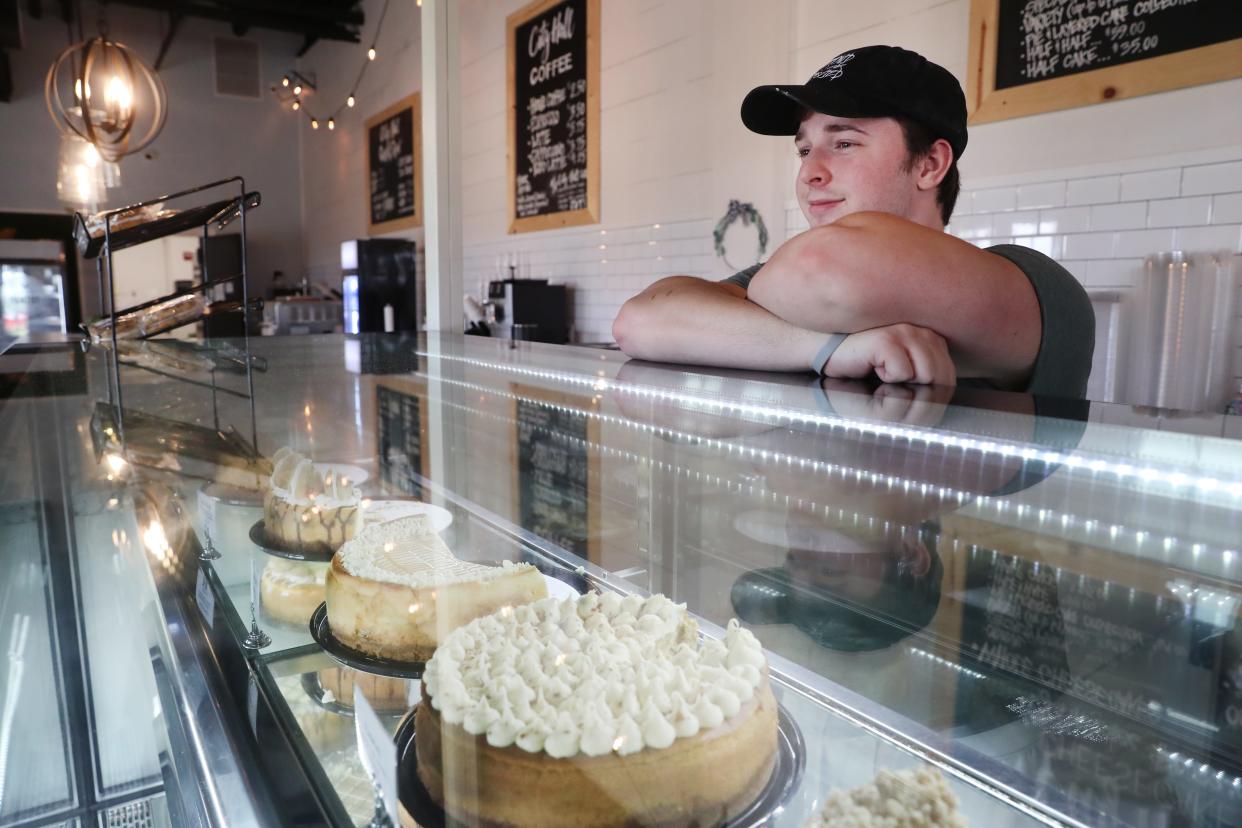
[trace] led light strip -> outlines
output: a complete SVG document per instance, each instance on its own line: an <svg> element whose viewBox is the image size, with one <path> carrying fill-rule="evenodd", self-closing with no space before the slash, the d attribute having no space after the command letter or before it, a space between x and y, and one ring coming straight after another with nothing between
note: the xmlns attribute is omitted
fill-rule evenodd
<svg viewBox="0 0 1242 828"><path fill-rule="evenodd" d="M803 411L793 415L787 408L743 402L717 400L680 392L658 390L608 381L601 375L594 379L584 375L550 371L542 371L458 356L417 351L421 355L433 359L458 362L484 369L587 387L597 392L609 390L672 401L713 413L745 414L785 422L827 426L836 429L923 442L929 444L1032 460L1100 473L1111 473L1121 480L1131 480L1146 483L1164 482L1173 488L1193 486L1205 493L1222 492L1242 500L1242 482L1204 475L1193 475L1182 472L1101 459L1088 460L1077 454L1039 450L999 439L985 440L960 437L927 429L867 422Z"/></svg>
<svg viewBox="0 0 1242 828"><path fill-rule="evenodd" d="M1015 504L1005 499L946 487L939 487L896 476L794 456L781 452L755 449L714 438L707 438L659 426L637 423L631 420L527 397L466 381L426 375L432 379L478 393L518 401L532 402L563 413L590 418L642 432L675 438L683 442L706 446L741 456L788 465L862 482L885 484L890 491L900 487L905 493L934 494L962 505L971 504L981 511L990 506L999 514L1011 512L1021 519L1034 510L1041 525L1050 521L1059 522L1064 531L1082 529L1086 537L1105 531L1099 521L1092 519L1083 520L1075 515L1045 508L1035 509L1024 504ZM1146 530L1132 530L1121 524L1107 524L1109 542L1132 534L1135 549L1142 549L1150 533ZM1231 566L1239 554L1233 549L1220 549L1219 554L1222 565ZM695 479L706 479L742 491L741 484L733 484L721 478L694 472ZM601 446L601 450L617 456L649 463L649 459ZM1170 553L1184 542L1167 535L1162 542L1165 553ZM1209 547L1201 543L1190 544L1191 555L1197 560ZM656 469L682 471L670 465L657 461ZM785 496L786 504L806 502Z"/></svg>

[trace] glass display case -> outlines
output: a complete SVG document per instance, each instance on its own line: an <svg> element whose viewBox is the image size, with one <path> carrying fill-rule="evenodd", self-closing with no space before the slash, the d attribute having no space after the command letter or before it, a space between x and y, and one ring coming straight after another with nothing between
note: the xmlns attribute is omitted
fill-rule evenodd
<svg viewBox="0 0 1242 828"><path fill-rule="evenodd" d="M415 710L431 693L413 675L349 657L313 623L329 563L284 554L262 534L264 482L277 451L288 446L361 491L365 526L418 513L460 561L534 565L555 595L665 596L684 607L704 642L728 640L734 618L759 641L776 705L776 756L723 823L802 826L816 816L916 801L943 779L967 825L1242 825L1242 418L1197 416L970 389L878 387L791 375L716 372L628 361L617 352L466 337L363 335L250 340L267 370L253 374L253 395L222 393L230 379L190 385L151 371L124 371L124 410L110 403L103 357L79 354L77 383L10 375L1 407L0 524L9 571L0 594L0 624L8 644L0 722L0 824L108 823L114 807L140 808L152 824L368 824L376 810L376 791L359 751L352 692L356 684L399 745L400 822L443 825L445 817L414 767ZM655 793L602 786L580 796L637 805ZM685 789L686 801L725 784L722 776Z"/></svg>

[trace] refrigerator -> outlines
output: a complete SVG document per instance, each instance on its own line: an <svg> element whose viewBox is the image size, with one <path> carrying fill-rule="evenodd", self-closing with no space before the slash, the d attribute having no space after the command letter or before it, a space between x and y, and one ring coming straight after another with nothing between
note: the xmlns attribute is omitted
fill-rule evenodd
<svg viewBox="0 0 1242 828"><path fill-rule="evenodd" d="M7 338L22 340L37 338L41 334L68 333L76 285L71 284L63 245L55 241L0 239L0 334Z"/></svg>

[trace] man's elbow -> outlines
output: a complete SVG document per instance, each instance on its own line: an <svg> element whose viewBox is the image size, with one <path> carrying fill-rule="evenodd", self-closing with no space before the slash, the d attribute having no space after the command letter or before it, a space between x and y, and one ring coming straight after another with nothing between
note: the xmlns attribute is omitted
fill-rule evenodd
<svg viewBox="0 0 1242 828"><path fill-rule="evenodd" d="M853 279L842 267L841 245L846 242L840 229L828 226L803 233L783 245L769 264L754 279L749 287L749 298L775 314L799 326L822 331L836 330L841 316L850 311L857 298Z"/></svg>
<svg viewBox="0 0 1242 828"><path fill-rule="evenodd" d="M648 332L651 326L648 312L642 306L643 293L624 302L612 324L612 335L618 346L626 355L635 358L644 358L648 350Z"/></svg>

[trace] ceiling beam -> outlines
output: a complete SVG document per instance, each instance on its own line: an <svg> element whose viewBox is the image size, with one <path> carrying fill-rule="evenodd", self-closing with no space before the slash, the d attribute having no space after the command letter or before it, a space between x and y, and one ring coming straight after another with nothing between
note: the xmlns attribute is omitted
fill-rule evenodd
<svg viewBox="0 0 1242 828"><path fill-rule="evenodd" d="M296 12L283 13L274 11L253 10L247 7L226 7L206 2L194 2L190 0L112 0L115 4L180 14L186 17L194 17L224 22L238 27L253 27L312 36L321 39L358 43L360 39L358 31L330 22L314 19Z"/></svg>

